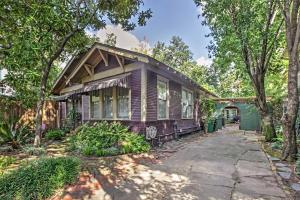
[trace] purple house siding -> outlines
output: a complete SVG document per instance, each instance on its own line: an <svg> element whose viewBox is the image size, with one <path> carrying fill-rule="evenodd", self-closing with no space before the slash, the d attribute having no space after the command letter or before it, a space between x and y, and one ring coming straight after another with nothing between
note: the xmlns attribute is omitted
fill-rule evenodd
<svg viewBox="0 0 300 200"><path fill-rule="evenodd" d="M201 91L205 94L213 95L182 74L181 74L170 67L148 56L122 49L98 44L79 57L83 64L87 64L92 66L97 63L100 55L99 54L99 49L109 62L107 67L103 59L92 71L95 73L93 78L98 80L103 79L107 80L110 76L113 84L114 78L120 79L120 73L124 73L124 78L119 80L126 80L126 86L122 85L109 85L104 87L118 86L130 88L130 109L131 119L121 120L117 120L126 125L132 131L143 134L146 132L146 127L151 126L156 126L158 136L155 140L160 141L172 139L176 135L175 132L191 132L199 129L199 120L200 116L199 107L196 103L199 95L198 92ZM61 95L60 98L64 98L63 90L68 81L71 83L82 84L90 72L82 66L81 71L76 71L73 77L72 73L76 68L78 62L75 58L68 66L61 75L54 88L53 93L57 95ZM169 119L159 120L157 118L158 111L157 88L157 79L158 75L168 80L169 100ZM193 119L182 119L182 86L194 92L194 114ZM81 111L83 122L94 122L89 118L90 108L90 99L88 91L70 87L64 91L69 91L77 93L81 100L81 107L77 110ZM65 99L59 99L60 103L61 120L66 119L66 106ZM146 106L146 116L142 115L142 104ZM142 101L141 97L146 89L146 102ZM141 83L144 78L144 68L146 72L145 83ZM85 84L79 87L83 89L87 86ZM115 95L119 90L113 90ZM118 105L116 101L114 101L114 106ZM117 107L112 110L116 113ZM118 63L117 56L120 58ZM127 73L131 73L129 77ZM109 48L114 51L106 49Z"/></svg>
<svg viewBox="0 0 300 200"><path fill-rule="evenodd" d="M140 121L141 119L141 70L139 69L140 70L135 70L131 72L130 80L131 96L131 120L134 121Z"/></svg>
<svg viewBox="0 0 300 200"><path fill-rule="evenodd" d="M146 121L156 121L157 119L157 74L151 71L147 70L147 112Z"/></svg>
<svg viewBox="0 0 300 200"><path fill-rule="evenodd" d="M144 127L150 126L154 126L157 128L160 141L161 140L167 140L172 139L175 135L175 127L173 126L177 125L178 130L197 126L195 125L195 119L182 119L181 112L181 98L182 86L192 90L194 89L182 84L181 84L169 79L165 76L163 76L169 80L169 120L157 120L157 76L158 74L152 71L148 70L147 73L147 119Z"/></svg>

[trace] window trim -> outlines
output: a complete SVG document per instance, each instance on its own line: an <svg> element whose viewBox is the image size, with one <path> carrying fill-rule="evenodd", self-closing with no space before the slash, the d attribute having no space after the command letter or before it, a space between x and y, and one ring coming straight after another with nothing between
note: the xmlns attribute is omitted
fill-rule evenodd
<svg viewBox="0 0 300 200"><path fill-rule="evenodd" d="M157 75L157 84L156 82L157 95L156 100L157 98L157 104L156 108L157 114L157 120L168 120L169 118L169 98L170 100L169 93L169 81L168 79L163 77L159 75ZM166 105L166 117L164 118L160 118L159 115L159 102L158 87L158 83L161 82L162 82L166 84L166 102L167 100Z"/></svg>
<svg viewBox="0 0 300 200"><path fill-rule="evenodd" d="M181 92L181 119L194 119L194 95L193 91L183 86L182 85ZM191 117L184 117L183 114L183 91L185 91L189 93L191 93L192 97L192 103L191 101L192 105L191 103L192 107L192 112Z"/></svg>
<svg viewBox="0 0 300 200"><path fill-rule="evenodd" d="M116 114L116 119L119 120L131 120L131 89L129 88L125 88L123 89L128 89L128 117L126 118L122 118L118 117L118 94L117 89L119 88L115 87L116 89L115 88L116 92L115 91L116 95L115 97L116 101L116 108L115 106L116 111L115 116Z"/></svg>
<svg viewBox="0 0 300 200"><path fill-rule="evenodd" d="M91 115L92 111L91 113L91 108L92 96L95 96L93 95L89 95L89 119L92 120L99 120L103 118L101 116L102 112L102 107L101 109L102 103L101 99L102 97L102 90L100 90L99 93L98 98L99 96L99 107L100 111L99 109L100 114L99 112L100 117L98 118L92 118Z"/></svg>
<svg viewBox="0 0 300 200"><path fill-rule="evenodd" d="M129 90L128 95L129 95L128 104L128 108L129 112L128 114L128 118L118 118L117 107L117 87L115 86L113 87L112 88L112 110L113 114L112 118L106 118L102 115L104 114L103 108L104 104L103 99L103 90L102 88L99 92L99 100L100 118L91 118L91 96L93 95L89 95L89 120L101 120L112 121L116 120L121 121L127 121L131 120L131 114L132 116L131 109L131 90L130 88L126 88Z"/></svg>

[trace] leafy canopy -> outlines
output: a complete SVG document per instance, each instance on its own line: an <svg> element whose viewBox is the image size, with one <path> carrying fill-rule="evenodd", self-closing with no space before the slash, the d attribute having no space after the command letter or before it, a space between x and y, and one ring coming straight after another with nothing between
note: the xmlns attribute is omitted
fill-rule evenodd
<svg viewBox="0 0 300 200"><path fill-rule="evenodd" d="M219 77L219 88L221 85L225 86L222 96L251 95L259 93L257 86L261 81L264 86L264 76L274 77L274 70L271 71L271 74L267 74L268 69L275 65L274 62L278 62L282 52L283 38L284 35L281 28L282 24L282 20L281 15L278 9L276 1L252 0L248 1L236 0L195 0L196 5L202 7L203 24L209 26L211 33L209 36L213 38L213 40L208 48L211 54L215 56L214 65ZM268 90L272 90L275 88L267 88L267 89L267 94L277 93ZM229 86L231 81L232 87Z"/></svg>
<svg viewBox="0 0 300 200"><path fill-rule="evenodd" d="M57 0L41 1L37 0L29 1L4 0L0 2L0 56L1 54L0 64L1 68L6 68L8 72L6 81L15 91L18 99L31 106L39 99L39 90L41 89L49 92L49 90L55 78L60 70L57 66L64 62L73 55L83 50L91 41L89 37L86 33L87 30L96 31L105 27L107 23L120 24L124 30L132 30L138 25L145 25L147 19L151 17L151 10L139 10L143 0L130 0L126 1L112 0L100 0L65 1ZM41 83L47 81L46 87ZM44 67L50 65L50 70Z"/></svg>

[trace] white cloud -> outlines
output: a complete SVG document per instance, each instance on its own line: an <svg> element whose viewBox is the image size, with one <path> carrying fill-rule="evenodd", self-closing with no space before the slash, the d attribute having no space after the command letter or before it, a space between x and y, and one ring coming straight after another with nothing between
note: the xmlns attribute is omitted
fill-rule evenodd
<svg viewBox="0 0 300 200"><path fill-rule="evenodd" d="M205 66L209 67L213 62L212 59L210 59L202 56L196 60L197 64L202 65L200 66Z"/></svg>
<svg viewBox="0 0 300 200"><path fill-rule="evenodd" d="M114 33L117 37L116 46L122 48L126 49L131 50L135 48L139 48L141 44L150 47L149 43L148 43L145 41L141 41L133 34L129 32L125 31L120 27L122 26L108 25L107 24L106 28L99 31L94 34L94 35L98 37L101 42L105 42L104 41L106 38L106 34L109 34Z"/></svg>

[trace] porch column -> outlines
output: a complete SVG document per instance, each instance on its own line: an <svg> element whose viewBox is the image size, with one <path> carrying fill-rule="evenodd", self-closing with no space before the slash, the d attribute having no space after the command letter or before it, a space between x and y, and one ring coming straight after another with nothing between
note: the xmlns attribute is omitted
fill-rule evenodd
<svg viewBox="0 0 300 200"><path fill-rule="evenodd" d="M147 71L145 67L145 65L143 65L141 69L141 121L144 122L146 121L147 111Z"/></svg>

